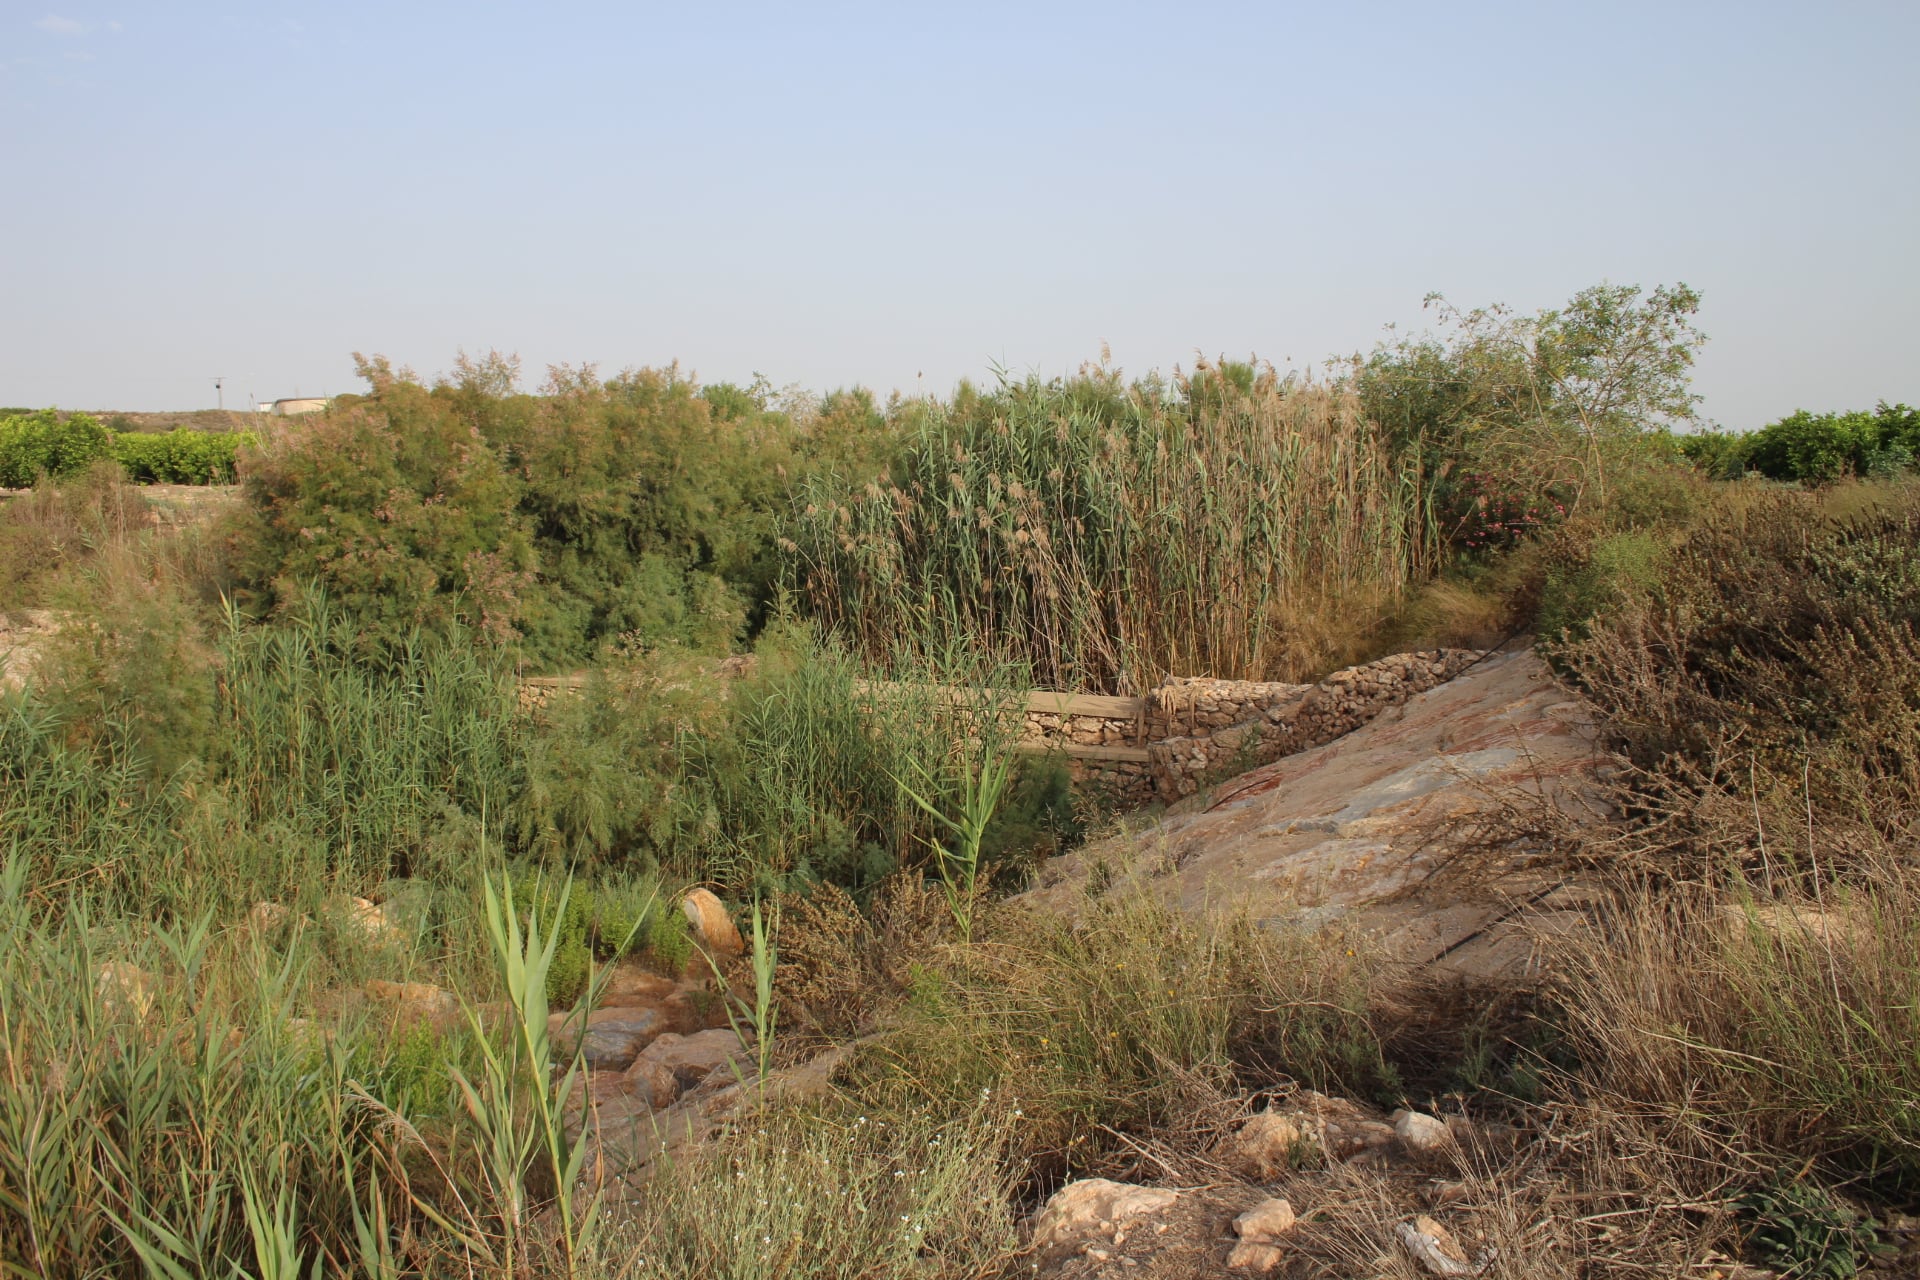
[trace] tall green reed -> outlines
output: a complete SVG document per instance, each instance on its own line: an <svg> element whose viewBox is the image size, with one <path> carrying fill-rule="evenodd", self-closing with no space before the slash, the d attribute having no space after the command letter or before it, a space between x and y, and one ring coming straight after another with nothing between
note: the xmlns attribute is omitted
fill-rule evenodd
<svg viewBox="0 0 1920 1280"><path fill-rule="evenodd" d="M402 1029L381 1014L332 1003L328 1014L295 997L302 969L316 958L313 934L294 931L280 949L245 931L214 929L209 917L162 926L96 915L82 899L52 914L25 858L16 853L0 872L0 931L11 943L0 956L0 1275L73 1277L142 1272L155 1277L449 1274L577 1274L593 1255L600 1218L564 1113L581 1065L549 1041L545 977L555 936L547 920L522 921L510 893L484 880L486 929L506 994L505 1016L486 1015L472 1003L466 1027Z"/></svg>
<svg viewBox="0 0 1920 1280"><path fill-rule="evenodd" d="M44 882L67 885L132 910L198 912L332 886L360 891L390 877L429 874L457 880L458 866L431 866L438 851L462 852L449 833L487 806L505 807L517 784L520 724L510 672L486 655L451 642L416 639L373 662L347 650L328 610L283 625L248 628L231 616L215 662L186 678L214 685L214 716L192 758L165 774L144 751L136 722L116 708L75 705L57 680L0 697L0 849L16 850L33 862ZM196 694L158 682L143 695L155 703Z"/></svg>
<svg viewBox="0 0 1920 1280"><path fill-rule="evenodd" d="M941 780L940 803L954 776L945 761L969 742L1009 746L1021 731L1024 684L1014 672L950 645L951 652L902 644L883 662L866 661L807 625L783 625L761 645L758 670L745 680L727 681L649 662L593 683L574 704L550 712L550 736L530 754L530 779L515 818L527 846L563 850L583 864L649 860L686 879L711 882L744 895L779 892L796 882L827 880L858 891L922 860L936 825L897 782L925 772ZM574 794L599 779L611 780L610 806L588 805Z"/></svg>
<svg viewBox="0 0 1920 1280"><path fill-rule="evenodd" d="M918 787L900 779L900 785L911 801L942 825L954 839L950 847L930 840L950 912L964 943L972 940L982 842L1007 787L1012 767L1012 755L987 743L976 762L963 756L954 767L958 775L956 815L950 816L931 797L947 789L919 761L909 761L919 775Z"/></svg>
<svg viewBox="0 0 1920 1280"><path fill-rule="evenodd" d="M325 840L342 870L407 875L432 826L448 806L471 813L504 807L514 784L517 720L512 670L496 656L475 646L414 635L376 659L357 655L334 613L323 606L282 626L246 629L233 618L223 648L221 728L229 758L225 771L252 820L292 820Z"/></svg>
<svg viewBox="0 0 1920 1280"><path fill-rule="evenodd" d="M1420 563L1414 496L1352 396L1263 375L1237 379L1205 366L1171 395L1160 385L1125 386L1100 370L1066 382L1031 381L919 411L908 423L893 473L853 491L825 476L806 479L788 533L811 606L868 654L885 654L900 631L915 625L1012 648L1042 684L1129 692L1149 687L1170 672L1262 679L1302 674L1353 631L1352 614L1385 609L1407 584Z"/></svg>
<svg viewBox="0 0 1920 1280"><path fill-rule="evenodd" d="M477 1132L480 1160L496 1210L497 1234L471 1240L506 1277L529 1271L535 1256L528 1239L537 1235L536 1214L550 1211L561 1270L571 1278L592 1249L598 1227L599 1192L582 1187L587 1146L569 1136L566 1120L568 1101L585 1068L577 1050L561 1072L548 1031L547 977L555 956L571 884L562 889L554 920L544 926L535 912L522 925L509 878L496 890L490 874L483 881L487 927L511 1010L505 1045L496 1044L478 1010L469 1006L466 1014L483 1062L476 1079L456 1068L453 1074L468 1118ZM550 1186L544 1204L535 1199L528 1174L540 1169Z"/></svg>

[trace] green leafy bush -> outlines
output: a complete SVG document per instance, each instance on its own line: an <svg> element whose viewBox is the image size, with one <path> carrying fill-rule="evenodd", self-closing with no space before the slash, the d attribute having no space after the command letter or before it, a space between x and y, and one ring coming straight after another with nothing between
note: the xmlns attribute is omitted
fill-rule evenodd
<svg viewBox="0 0 1920 1280"><path fill-rule="evenodd" d="M448 1070L449 1058L446 1040L427 1020L421 1020L395 1038L380 1076L380 1093L394 1100L401 1110L410 1115L433 1114L444 1110L452 1092Z"/></svg>
<svg viewBox="0 0 1920 1280"><path fill-rule="evenodd" d="M1813 414L1802 409L1761 429L1752 436L1747 457L1752 468L1771 479L1826 484L1846 475L1861 475L1867 473L1869 456L1879 445L1873 416L1862 413Z"/></svg>
<svg viewBox="0 0 1920 1280"><path fill-rule="evenodd" d="M1749 1190L1738 1199L1737 1208L1748 1229L1748 1248L1757 1262L1803 1280L1849 1280L1867 1268L1879 1243L1872 1226L1835 1199L1831 1193L1811 1182L1782 1181Z"/></svg>
<svg viewBox="0 0 1920 1280"><path fill-rule="evenodd" d="M670 644L723 652L743 635L770 602L780 569L774 526L787 501L786 468L798 468L787 420L733 402L728 410L741 416L716 420L713 404L676 368L631 372L603 382L586 371L553 378L543 397L482 397L469 385L444 393L446 400L465 405L518 484L518 509L535 553L537 574L526 594L522 628L528 650L539 663L577 663L614 641L645 649Z"/></svg>
<svg viewBox="0 0 1920 1280"><path fill-rule="evenodd" d="M1689 373L1705 337L1693 324L1701 296L1684 284L1643 291L1636 285L1600 285L1580 291L1563 306L1526 316L1499 305L1463 311L1434 294L1426 302L1438 313L1439 331L1384 343L1366 358L1355 357L1349 380L1410 481L1429 570L1441 568L1439 553L1454 545L1497 545L1520 533L1610 501L1620 473L1640 468L1668 430L1694 422L1697 397L1689 388Z"/></svg>
<svg viewBox="0 0 1920 1280"><path fill-rule="evenodd" d="M1659 536L1644 530L1604 535L1591 542L1573 563L1558 564L1548 570L1536 624L1539 634L1552 637L1584 635L1592 619L1632 594L1646 592L1657 586L1664 546Z"/></svg>
<svg viewBox="0 0 1920 1280"><path fill-rule="evenodd" d="M0 418L0 487L28 487L45 477L59 478L74 475L87 469L96 459L112 455L113 434L89 414L79 413L62 416L51 408L37 412Z"/></svg>
<svg viewBox="0 0 1920 1280"><path fill-rule="evenodd" d="M633 650L670 645L725 651L763 617L781 570L773 533L792 469L801 466L791 422L739 398L721 397L734 417L715 419L714 406L678 369L644 370L601 381L591 370L556 370L541 396L520 393L515 362L493 355L476 362L462 358L453 376L429 388L378 358L359 361L370 394L337 399L328 413L304 418L261 448L247 472L242 566L254 601L281 608L308 582L321 583L373 645L413 629L461 625L495 641L512 641L540 667L579 666L612 646Z"/></svg>
<svg viewBox="0 0 1920 1280"><path fill-rule="evenodd" d="M656 967L667 973L681 973L694 955L694 945L691 926L683 912L668 906L649 913L643 941L649 956Z"/></svg>
<svg viewBox="0 0 1920 1280"><path fill-rule="evenodd" d="M422 387L397 383L379 405L305 417L298 429L266 444L254 458L245 477L246 511L240 520L238 569L248 585L246 600L260 610L292 610L314 587L322 588L358 647L366 651L402 643L410 633L464 631L483 641L504 642L515 636L534 559L516 504L516 484L469 423L439 407Z"/></svg>
<svg viewBox="0 0 1920 1280"><path fill-rule="evenodd" d="M1711 479L1720 480L1735 480L1740 478L1748 468L1752 442L1751 434L1714 430L1709 430L1674 437L1675 446L1691 465Z"/></svg>
<svg viewBox="0 0 1920 1280"><path fill-rule="evenodd" d="M232 483L236 476L236 459L240 448L258 445L258 437L251 432L225 433L178 429L164 433L119 433L113 439L112 454L125 471L128 479L137 483L203 485Z"/></svg>
<svg viewBox="0 0 1920 1280"><path fill-rule="evenodd" d="M57 479L78 475L99 459L110 458L119 463L130 482L199 485L232 483L236 475L236 457L241 448L258 442L252 432L220 432L179 429L163 433L144 433L116 429L126 419L118 414L105 425L85 413L61 414L52 408L35 412L7 411L0 415L0 487L26 487L44 476Z"/></svg>
<svg viewBox="0 0 1920 1280"><path fill-rule="evenodd" d="M1847 476L1886 477L1911 468L1920 449L1920 410L1881 401L1873 411L1816 414L1802 409L1739 440L1746 465L1770 479L1822 485Z"/></svg>
<svg viewBox="0 0 1920 1280"><path fill-rule="evenodd" d="M591 888L592 934L597 948L607 959L616 959L630 950L646 948L660 917L672 911L673 903L663 896L660 881L654 877L622 877L608 877Z"/></svg>

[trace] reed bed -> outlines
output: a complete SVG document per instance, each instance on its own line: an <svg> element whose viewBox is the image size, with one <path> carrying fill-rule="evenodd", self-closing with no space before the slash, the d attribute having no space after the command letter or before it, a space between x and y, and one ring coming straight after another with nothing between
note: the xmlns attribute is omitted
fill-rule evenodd
<svg viewBox="0 0 1920 1280"><path fill-rule="evenodd" d="M866 653L881 654L903 630L932 630L1011 650L1043 685L1134 693L1173 673L1256 679L1297 677L1344 656L1337 646L1364 631L1352 618L1389 607L1419 571L1423 547L1415 525L1417 479L1399 471L1353 395L1229 366L1203 369L1173 388L1121 383L1097 370L1068 382L1030 381L926 406L905 424L897 464L859 489L816 476L800 485L788 542L811 607Z"/></svg>
<svg viewBox="0 0 1920 1280"><path fill-rule="evenodd" d="M252 630L233 625L211 664L178 671L140 691L137 706L103 705L94 690L75 690L71 672L0 700L0 850L17 853L31 866L37 883L72 885L100 905L145 915L240 909L255 899L299 896L321 887L362 893L391 877L458 874L458 868L427 866L437 855L463 860L469 851L456 837L473 815L505 810L517 770L520 726L510 671L478 650L416 640L371 667L336 644L330 616L323 610L299 623ZM176 751L157 755L147 731L155 721L195 728L192 756L167 768ZM98 665L146 670L147 645L128 639L129 653L99 656Z"/></svg>

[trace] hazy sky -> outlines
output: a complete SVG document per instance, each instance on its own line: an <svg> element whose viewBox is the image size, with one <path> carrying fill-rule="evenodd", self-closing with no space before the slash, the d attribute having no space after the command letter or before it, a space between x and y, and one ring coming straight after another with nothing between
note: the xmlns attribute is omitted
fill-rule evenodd
<svg viewBox="0 0 1920 1280"><path fill-rule="evenodd" d="M995 365L1057 374L1109 347L1128 371L1191 363L1196 350L1302 365L1374 343L1387 321L1418 325L1423 294L1539 309L1593 282L1687 282L1703 291L1705 412L1745 428L1792 410L1920 401L1920 3L1472 3L840 5L81 3L0 3L0 403L141 409L211 407L214 374L227 375L227 401L354 390L350 351L382 352L429 375L450 366L457 349L518 351L535 385L549 362L597 362L604 372L679 359L703 378L942 391Z"/></svg>

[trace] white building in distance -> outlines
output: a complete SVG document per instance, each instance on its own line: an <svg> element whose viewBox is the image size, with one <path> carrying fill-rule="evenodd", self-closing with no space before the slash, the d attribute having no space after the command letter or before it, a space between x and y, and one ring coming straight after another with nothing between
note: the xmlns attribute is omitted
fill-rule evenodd
<svg viewBox="0 0 1920 1280"><path fill-rule="evenodd" d="M256 405L257 412L274 416L291 416L326 410L326 398L316 397L279 398L270 402L262 402Z"/></svg>

